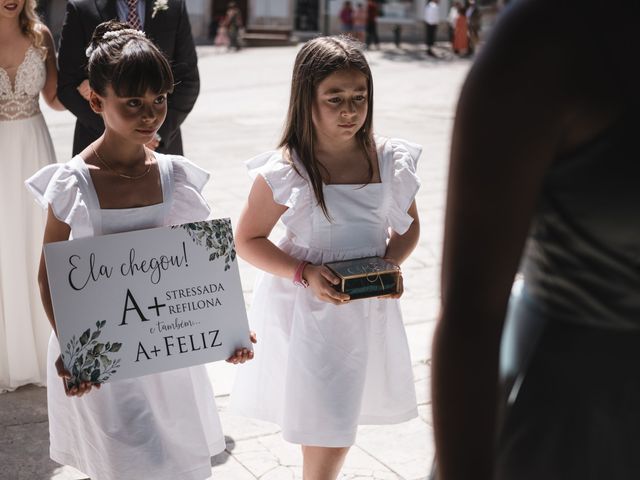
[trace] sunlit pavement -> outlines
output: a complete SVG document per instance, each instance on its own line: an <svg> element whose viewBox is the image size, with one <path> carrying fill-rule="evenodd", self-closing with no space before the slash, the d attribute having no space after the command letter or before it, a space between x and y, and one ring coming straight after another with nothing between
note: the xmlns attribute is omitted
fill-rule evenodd
<svg viewBox="0 0 640 480"><path fill-rule="evenodd" d="M375 81L374 119L375 131L380 135L404 138L424 145L418 169L423 184L417 198L421 224L421 238L416 250L403 266L405 289L402 306L411 351L420 417L399 425L361 427L342 472L344 479L423 479L429 474L433 453L429 384L430 343L438 306L439 271L448 151L456 98L471 61L454 58L444 48L436 49L441 59L426 57L424 47L407 45L403 50L384 44L382 49L367 53ZM250 187L243 161L265 150L273 149L278 142L288 102L290 75L297 47L250 49L230 54L205 45L197 48L200 57L201 93L195 108L182 127L186 156L212 173L212 179L204 191L216 217L230 217L235 224ZM212 477L226 480L261 479L302 479L300 447L283 442L277 426L226 414L235 367L220 361L208 366L227 442L227 450L212 460ZM68 467L61 467L48 459L48 431L45 388L26 387L0 397L0 480L74 480L86 477ZM69 112L55 112L43 107L60 162L70 158L74 119ZM239 261L247 304L250 304L256 271L246 263Z"/></svg>

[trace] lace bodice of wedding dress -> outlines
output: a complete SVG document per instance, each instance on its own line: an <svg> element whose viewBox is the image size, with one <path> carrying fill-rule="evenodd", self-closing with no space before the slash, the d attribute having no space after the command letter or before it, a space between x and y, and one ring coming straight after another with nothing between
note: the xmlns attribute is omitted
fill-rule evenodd
<svg viewBox="0 0 640 480"><path fill-rule="evenodd" d="M39 93L42 89L46 80L46 69L44 56L40 50L32 45L27 49L24 59L18 68L13 83L5 69L0 66L0 121L26 119L39 113Z"/></svg>

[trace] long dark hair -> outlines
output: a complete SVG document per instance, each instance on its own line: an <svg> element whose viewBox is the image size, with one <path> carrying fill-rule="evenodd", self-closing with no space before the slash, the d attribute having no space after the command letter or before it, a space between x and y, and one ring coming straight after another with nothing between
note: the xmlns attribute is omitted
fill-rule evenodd
<svg viewBox="0 0 640 480"><path fill-rule="evenodd" d="M168 60L152 42L146 38L143 32L131 29L129 25L115 21L108 21L97 26L94 32L89 46L87 50L88 62L87 68L90 87L100 95L105 95L106 88L109 84L117 95L123 97L140 97L145 95L148 90L157 93L173 92L174 80Z"/></svg>
<svg viewBox="0 0 640 480"><path fill-rule="evenodd" d="M363 126L356 134L356 138L369 164L369 177L367 184L373 177L374 173L372 153L374 146L372 130L373 102L373 81L371 71L359 44L348 37L341 36L337 37L319 37L305 43L297 55L293 70L289 107L284 131L279 147L283 148L292 162L293 153L297 154L309 178L317 201L327 218L330 218L323 195L321 167L315 156L315 137L312 116L312 107L318 84L334 72L351 69L361 72L367 79L367 115Z"/></svg>

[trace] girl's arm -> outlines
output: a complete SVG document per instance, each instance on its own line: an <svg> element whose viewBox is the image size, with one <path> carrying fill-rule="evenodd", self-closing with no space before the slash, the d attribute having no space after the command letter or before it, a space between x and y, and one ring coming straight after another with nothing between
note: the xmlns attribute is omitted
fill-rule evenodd
<svg viewBox="0 0 640 480"><path fill-rule="evenodd" d="M69 226L56 218L50 205L48 209L47 219L43 241L43 245L54 242L68 240L71 230ZM42 302L47 316L54 332L57 336L57 330L53 310L44 255L44 251L41 255L38 278ZM55 362L55 366L58 374L62 379L65 391L68 396L81 396L89 392L93 387L100 388L100 385L93 385L89 382L84 382L70 390L67 388L66 379L70 378L70 374L65 368L60 355Z"/></svg>
<svg viewBox="0 0 640 480"><path fill-rule="evenodd" d="M52 109L60 111L65 110L64 106L57 97L57 90L58 72L55 48L52 36L50 30L44 25L40 23L39 27L44 39L44 44L46 48L47 52L45 63L46 67L46 81L41 93L45 101Z"/></svg>
<svg viewBox="0 0 640 480"><path fill-rule="evenodd" d="M420 233L420 226L417 208L415 199L409 208L407 213L414 219L409 228L404 234L400 235L392 231L384 257L397 265L401 265L416 247Z"/></svg>
<svg viewBox="0 0 640 480"><path fill-rule="evenodd" d="M267 238L278 220L288 208L276 203L273 198L272 191L262 176L258 175L255 180L249 195L248 201L241 214L236 230L235 241L238 254L244 259L260 269L277 276L293 279L302 259L294 258L283 251ZM333 303L338 304L349 299L349 296L336 291L330 286L339 282L338 278L322 265L317 266L309 264L304 269L302 276L309 284L318 298Z"/></svg>
<svg viewBox="0 0 640 480"><path fill-rule="evenodd" d="M384 257L384 258L399 267L415 248L418 242L420 230L419 219L415 199L409 208L407 213L414 219L407 231L401 235L392 230L390 238ZM404 287L402 274L400 274L398 280L396 292L387 298L397 299L401 297L404 291Z"/></svg>
<svg viewBox="0 0 640 480"><path fill-rule="evenodd" d="M51 207L49 205L46 224L43 241L43 245L58 241L64 241L69 239L71 229L67 224L57 219L54 214ZM45 311L52 328L57 336L57 330L55 322L48 281L46 266L44 258L44 249L41 255L38 276L38 282L40 290L41 298Z"/></svg>

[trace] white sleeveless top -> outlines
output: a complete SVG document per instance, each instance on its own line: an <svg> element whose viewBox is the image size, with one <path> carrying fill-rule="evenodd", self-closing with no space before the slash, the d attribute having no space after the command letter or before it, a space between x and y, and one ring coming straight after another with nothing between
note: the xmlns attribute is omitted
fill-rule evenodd
<svg viewBox="0 0 640 480"><path fill-rule="evenodd" d="M71 227L71 238L80 238L196 221L207 219L210 209L200 192L210 177L207 172L183 157L179 156L159 154L155 152L160 174L163 202L159 204L143 207L119 209L101 209L89 170L83 159L78 155L65 164L57 164L46 166L28 180L26 184L41 205L45 207L50 204L56 217Z"/></svg>

